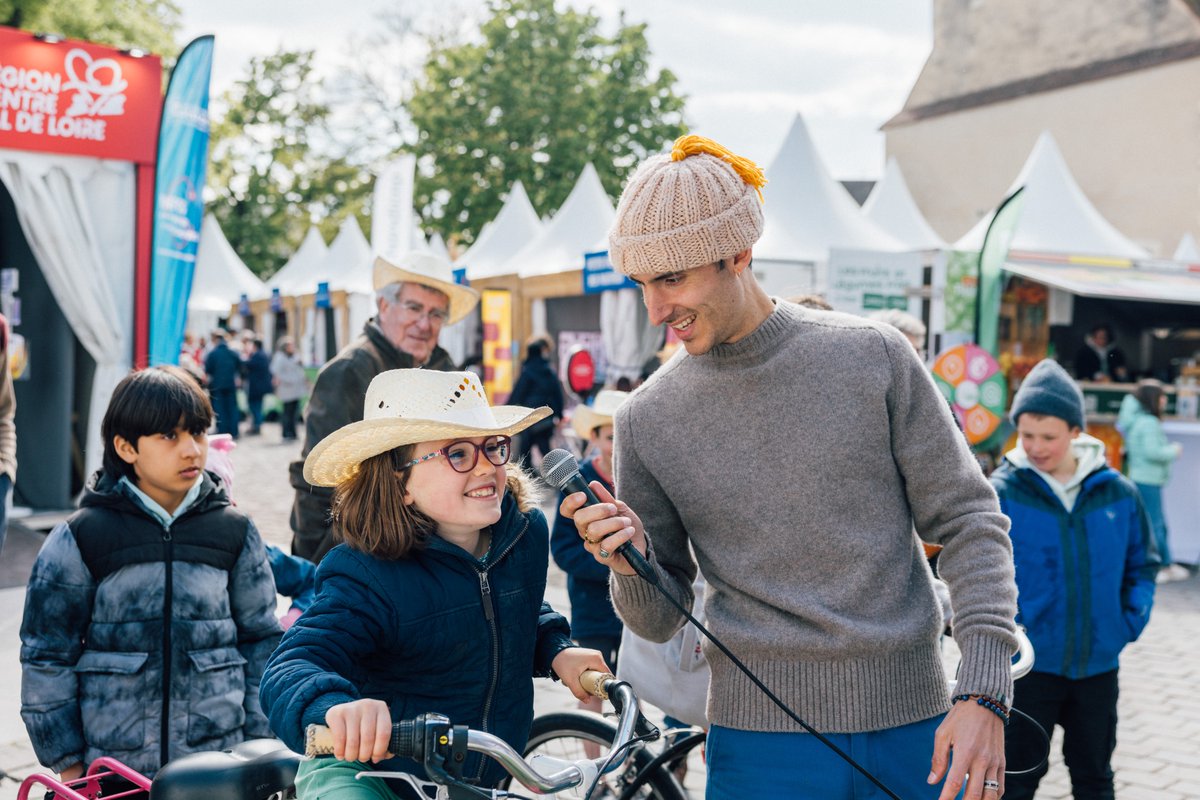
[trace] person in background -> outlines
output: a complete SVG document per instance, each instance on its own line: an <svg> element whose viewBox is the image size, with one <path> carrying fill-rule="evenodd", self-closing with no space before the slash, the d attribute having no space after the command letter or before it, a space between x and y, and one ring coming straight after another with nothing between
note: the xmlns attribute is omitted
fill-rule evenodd
<svg viewBox="0 0 1200 800"><path fill-rule="evenodd" d="M1117 426L1124 438L1127 459L1126 474L1137 486L1151 523L1162 566L1157 578L1159 582L1183 579L1191 577L1191 571L1182 565L1174 564L1168 542L1168 531L1164 513L1162 491L1170 477L1171 465L1182 453L1182 444L1169 442L1163 430L1161 418L1167 399L1161 383L1151 378L1139 382L1135 392L1124 397L1119 412Z"/></svg>
<svg viewBox="0 0 1200 800"><path fill-rule="evenodd" d="M927 329L924 323L917 317L907 312L897 309L887 309L868 313L867 318L890 325L900 331L913 347L919 358L924 362L926 355L926 345Z"/></svg>
<svg viewBox="0 0 1200 800"><path fill-rule="evenodd" d="M518 460L531 468L533 447L538 447L540 458L544 458L551 448L551 440L556 428L556 423L562 416L564 408L564 398L562 388L557 376L550 364L549 357L552 347L548 338L538 336L527 344L527 355L516 384L508 402L513 404L535 407L546 405L553 409L553 414L527 429L519 438L517 454Z"/></svg>
<svg viewBox="0 0 1200 800"><path fill-rule="evenodd" d="M290 555L277 546L267 543L265 547L277 593L292 599L289 609L279 620L284 631L312 604L315 597L316 567L309 561ZM209 435L209 448L205 469L218 479L231 503L236 506L233 491L235 471L231 454L238 444L227 434Z"/></svg>
<svg viewBox="0 0 1200 800"><path fill-rule="evenodd" d="M0 313L0 556L6 539L8 507L17 468L15 417L16 403L12 376L9 361L8 351L11 333L7 319Z"/></svg>
<svg viewBox="0 0 1200 800"><path fill-rule="evenodd" d="M363 419L331 433L307 456L304 473L310 484L336 487L334 523L341 541L320 564L317 600L286 634L263 674L262 697L274 730L290 748L303 751L307 724L329 725L335 757L304 760L296 776L297 794L302 798L394 797L413 798L416 788L390 779L385 786L355 779L375 761L381 769L426 777L422 764L389 754L392 721L435 710L456 724L485 729L521 752L533 719L534 677L556 676L581 700L586 694L579 681L587 668L608 671L600 653L573 645L566 620L544 600L549 558L549 532L530 476L510 461L511 436L551 411L512 406L490 407L480 381L472 373L408 369L384 372L372 380L364 400ZM507 775L497 762L464 751L463 774L490 788Z"/></svg>
<svg viewBox="0 0 1200 800"><path fill-rule="evenodd" d="M277 349L271 359L270 370L274 393L282 405L281 414L282 435L283 441L292 441L297 439L296 423L299 403L308 394L309 384L307 374L296 351L294 340L291 336L280 337Z"/></svg>
<svg viewBox="0 0 1200 800"><path fill-rule="evenodd" d="M1101 323L1093 327L1075 356L1074 369L1076 378L1085 381L1114 382L1124 382L1130 380L1124 353L1116 346L1112 326L1106 323Z"/></svg>
<svg viewBox="0 0 1200 800"><path fill-rule="evenodd" d="M207 386L216 420L216 433L229 433L235 440L239 436L239 412L237 398L237 390L241 368L241 357L229 346L225 331L216 330L211 334L212 347L204 359L204 367L207 378Z"/></svg>
<svg viewBox="0 0 1200 800"><path fill-rule="evenodd" d="M304 459L317 443L341 427L362 419L364 397L372 378L385 371L401 368L421 368L444 371L455 369L450 355L437 344L443 325L456 323L470 313L479 300L479 291L454 283L453 268L445 259L426 253L413 252L394 264L378 257L373 273L377 315L365 323L362 334L323 366L316 380L305 413L305 442L299 459L289 464L289 480L296 493L290 521L293 532L292 553L316 563L335 545L330 528L332 489L312 486L303 478Z"/></svg>
<svg viewBox="0 0 1200 800"><path fill-rule="evenodd" d="M1150 618L1159 563L1150 524L1135 485L1106 463L1104 443L1084 433L1084 402L1081 390L1061 366L1049 359L1039 362L1024 379L1012 402L1011 417L1017 427L1018 443L990 478L1009 519L1018 588L1018 623L1024 625L1037 657L1033 671L1015 683L1013 707L1031 716L1049 735L1057 724L1063 728L1063 750L1075 800L1111 800L1115 796L1111 758L1116 745L1119 654L1126 645L1137 639ZM1039 771L1008 776L1005 800L1030 800L1048 768L1044 762Z"/></svg>
<svg viewBox="0 0 1200 800"><path fill-rule="evenodd" d="M243 362L248 409L251 417L250 435L260 435L264 414L263 408L265 396L271 392L273 383L270 356L264 351L263 340L256 338L250 341L249 352Z"/></svg>
<svg viewBox="0 0 1200 800"><path fill-rule="evenodd" d="M584 548L572 521L557 513L551 533L551 551L554 561L567 574L567 586L571 610L571 637L580 646L600 651L613 669L617 667L620 642L623 627L613 608L608 589L608 569L597 562ZM592 406L580 404L574 410L572 426L585 445L585 457L590 449L595 454L580 463L580 473L586 481L599 480L612 492L613 488L613 415L629 393L613 390L603 390L597 394ZM580 706L597 712L601 711L601 700L589 696Z"/></svg>
<svg viewBox="0 0 1200 800"><path fill-rule="evenodd" d="M21 628L21 713L39 762L68 780L79 777L98 756L111 756L149 777L172 759L189 753L224 749L244 740L272 735L259 703L259 680L280 635L274 586L263 543L252 520L233 507L218 481L204 469L213 410L201 387L183 369L167 365L130 373L116 386L101 425L104 448L102 467L89 481L76 512L50 532L38 554L29 579Z"/></svg>

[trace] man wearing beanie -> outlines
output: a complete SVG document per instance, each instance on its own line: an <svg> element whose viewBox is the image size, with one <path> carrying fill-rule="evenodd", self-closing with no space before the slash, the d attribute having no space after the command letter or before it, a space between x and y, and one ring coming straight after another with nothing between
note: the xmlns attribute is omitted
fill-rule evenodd
<svg viewBox="0 0 1200 800"><path fill-rule="evenodd" d="M991 477L1003 510L1012 520L1011 533L1019 592L1018 622L1024 625L1036 654L1035 670L1016 683L1014 707L1033 717L1049 734L1057 724L1064 728L1063 750L1076 800L1115 797L1111 759L1116 742L1119 655L1124 646L1138 637L1148 621L1153 601L1158 561L1150 525L1135 486L1106 463L1103 443L1083 433L1084 409L1082 391L1057 363L1045 359L1030 371L1013 400L1011 416L1017 426L1018 443ZM1033 798L1046 765L1035 774L1010 776L1006 798Z"/></svg>
<svg viewBox="0 0 1200 800"><path fill-rule="evenodd" d="M622 193L609 243L613 265L641 285L651 321L670 325L684 346L635 393L615 416L616 500L594 482L601 504L584 508L581 492L564 499L560 511L573 519L589 553L611 568L610 594L626 624L641 637L664 642L684 623L681 615L614 552L626 540L645 553L666 589L689 604L697 565L710 585L704 604L711 630L801 718L856 757L899 797L950 800L964 787L966 798L994 800L1003 789L1003 718L1013 694L1009 663L1014 650L1015 588L1007 522L929 375L902 334L889 326L839 313L807 309L767 295L751 273L752 248L762 233L761 169L704 138L691 136L677 140L671 154L653 157L641 164ZM708 702L708 800L748 797L853 798L868 788L865 778L781 711L715 648L705 645L712 672ZM939 567L952 592L955 638L963 654L956 691L971 700L951 705L937 644L943 620L915 526L923 540L944 546Z"/></svg>

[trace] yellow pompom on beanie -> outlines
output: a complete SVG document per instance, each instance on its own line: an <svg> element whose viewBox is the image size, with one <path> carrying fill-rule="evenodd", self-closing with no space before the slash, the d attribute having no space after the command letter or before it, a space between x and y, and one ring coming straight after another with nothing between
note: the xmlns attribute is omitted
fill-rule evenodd
<svg viewBox="0 0 1200 800"><path fill-rule="evenodd" d="M690 134L676 139L671 153L651 157L640 165L622 192L609 238L609 258L617 271L630 276L678 272L719 261L751 247L762 236L763 224L761 187L767 183L761 168L751 161L736 155L710 139Z"/></svg>

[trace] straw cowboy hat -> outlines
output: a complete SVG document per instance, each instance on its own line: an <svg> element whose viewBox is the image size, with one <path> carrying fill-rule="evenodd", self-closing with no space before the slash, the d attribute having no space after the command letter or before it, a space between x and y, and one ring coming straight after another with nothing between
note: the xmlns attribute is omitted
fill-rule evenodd
<svg viewBox="0 0 1200 800"><path fill-rule="evenodd" d="M592 406L581 404L576 407L573 413L572 425L576 433L585 441L592 437L592 432L596 427L612 424L614 415L617 409L629 397L629 392L605 389L598 393Z"/></svg>
<svg viewBox="0 0 1200 800"><path fill-rule="evenodd" d="M429 441L497 435L511 436L553 413L550 407L490 406L479 378L471 372L448 372L420 369L399 369L380 373L370 383L364 402L364 419L338 429L319 442L305 459L303 474L306 482L318 486L333 486L354 475L363 460L403 445Z"/></svg>
<svg viewBox="0 0 1200 800"><path fill-rule="evenodd" d="M455 323L467 316L479 301L480 296L478 290L455 283L451 263L430 253L410 252L401 258L398 264L393 264L380 256L375 259L373 273L373 287L376 292L393 283L408 282L417 283L446 294L449 299L449 324Z"/></svg>

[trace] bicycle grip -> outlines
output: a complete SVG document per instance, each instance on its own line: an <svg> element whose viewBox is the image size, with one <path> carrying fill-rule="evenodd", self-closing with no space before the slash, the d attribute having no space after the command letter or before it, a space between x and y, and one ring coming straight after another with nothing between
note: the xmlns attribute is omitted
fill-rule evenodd
<svg viewBox="0 0 1200 800"><path fill-rule="evenodd" d="M592 695L601 699L608 699L608 694L604 684L610 680L615 680L615 676L611 673L589 669L580 674L580 682L585 691Z"/></svg>
<svg viewBox="0 0 1200 800"><path fill-rule="evenodd" d="M393 724L391 738L389 744L389 751L393 756L411 758L415 755L417 748L417 728L418 724L416 720L405 720ZM311 724L306 727L305 746L305 756L309 758L334 755L334 742L331 730L326 725Z"/></svg>

